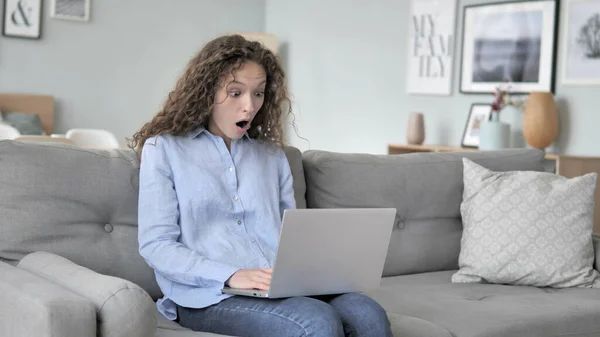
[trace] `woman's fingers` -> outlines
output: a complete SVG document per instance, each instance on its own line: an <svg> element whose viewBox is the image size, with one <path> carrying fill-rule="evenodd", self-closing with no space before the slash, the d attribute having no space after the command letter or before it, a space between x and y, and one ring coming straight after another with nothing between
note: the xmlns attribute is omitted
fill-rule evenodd
<svg viewBox="0 0 600 337"><path fill-rule="evenodd" d="M258 272L261 276L266 277L270 280L272 276L272 272L271 269L260 269Z"/></svg>
<svg viewBox="0 0 600 337"><path fill-rule="evenodd" d="M271 278L270 276L261 275L259 274L255 274L257 275L253 275L251 278L252 281L264 283L268 285L270 284Z"/></svg>
<svg viewBox="0 0 600 337"><path fill-rule="evenodd" d="M252 287L256 289L263 290L267 290L269 289L269 285L261 282L254 282Z"/></svg>
<svg viewBox="0 0 600 337"><path fill-rule="evenodd" d="M268 290L270 286L272 269L270 268L263 269L241 270L233 274L229 281L229 286L233 288L248 289L253 289Z"/></svg>

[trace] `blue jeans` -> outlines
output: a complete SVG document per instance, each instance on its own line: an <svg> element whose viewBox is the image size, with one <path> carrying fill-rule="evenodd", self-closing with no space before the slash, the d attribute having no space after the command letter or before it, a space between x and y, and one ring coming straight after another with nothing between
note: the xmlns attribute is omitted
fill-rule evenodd
<svg viewBox="0 0 600 337"><path fill-rule="evenodd" d="M339 337L347 336L356 337L392 337L390 323L383 308L371 298L361 294L353 293L334 296L298 297L279 299L267 299L239 296L234 296L207 308L197 309L178 307L179 324L194 331L209 332L233 336L248 337Z"/></svg>

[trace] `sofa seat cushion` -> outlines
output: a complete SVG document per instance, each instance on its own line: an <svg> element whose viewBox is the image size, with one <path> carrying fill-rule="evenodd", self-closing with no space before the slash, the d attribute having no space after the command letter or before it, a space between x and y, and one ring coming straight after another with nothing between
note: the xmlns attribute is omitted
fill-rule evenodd
<svg viewBox="0 0 600 337"><path fill-rule="evenodd" d="M392 323L395 335L406 337L508 337L564 336L575 337L583 337L600 336L600 289L576 288L557 289L522 286L487 284L463 284L451 283L451 277L455 270L383 278L381 288L368 293L386 309Z"/></svg>

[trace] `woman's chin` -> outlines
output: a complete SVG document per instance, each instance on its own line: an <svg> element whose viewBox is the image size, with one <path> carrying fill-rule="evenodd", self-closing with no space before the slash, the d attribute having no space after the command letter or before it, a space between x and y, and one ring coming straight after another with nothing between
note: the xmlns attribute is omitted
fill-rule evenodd
<svg viewBox="0 0 600 337"><path fill-rule="evenodd" d="M236 127L236 129L232 135L233 136L235 136L231 138L233 139L238 139L244 136L248 130L245 128Z"/></svg>
<svg viewBox="0 0 600 337"><path fill-rule="evenodd" d="M231 133L227 135L226 135L229 139L234 140L238 140L242 138L244 136L245 132L236 131Z"/></svg>

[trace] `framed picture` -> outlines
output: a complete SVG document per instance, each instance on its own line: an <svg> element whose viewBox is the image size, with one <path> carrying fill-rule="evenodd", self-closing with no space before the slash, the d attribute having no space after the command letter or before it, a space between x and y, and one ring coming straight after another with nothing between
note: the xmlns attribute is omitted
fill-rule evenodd
<svg viewBox="0 0 600 337"><path fill-rule="evenodd" d="M409 23L410 38L408 47L407 84L407 93L412 94L451 95L453 71L453 60L455 40L455 28L457 0L411 0L411 15Z"/></svg>
<svg viewBox="0 0 600 337"><path fill-rule="evenodd" d="M52 18L68 20L83 21L88 22L90 17L90 12L91 0L51 0L51 12L50 14Z"/></svg>
<svg viewBox="0 0 600 337"><path fill-rule="evenodd" d="M468 116L461 143L461 146L465 148L479 148L480 132L481 123L488 120L490 118L491 108L491 104L477 103L472 104L472 105Z"/></svg>
<svg viewBox="0 0 600 337"><path fill-rule="evenodd" d="M567 0L565 4L566 12L566 25L562 40L562 84L585 85L600 85L600 0Z"/></svg>
<svg viewBox="0 0 600 337"><path fill-rule="evenodd" d="M526 94L532 91L544 91L554 93L554 73L556 53L556 40L558 17L558 6L556 0L528 0L530 1L506 2L465 6L464 10L460 91L464 93L493 93L496 87L507 81L511 82L513 94Z"/></svg>
<svg viewBox="0 0 600 337"><path fill-rule="evenodd" d="M41 26L42 0L4 0L3 21L3 27L2 32L3 36L34 39L41 39Z"/></svg>

